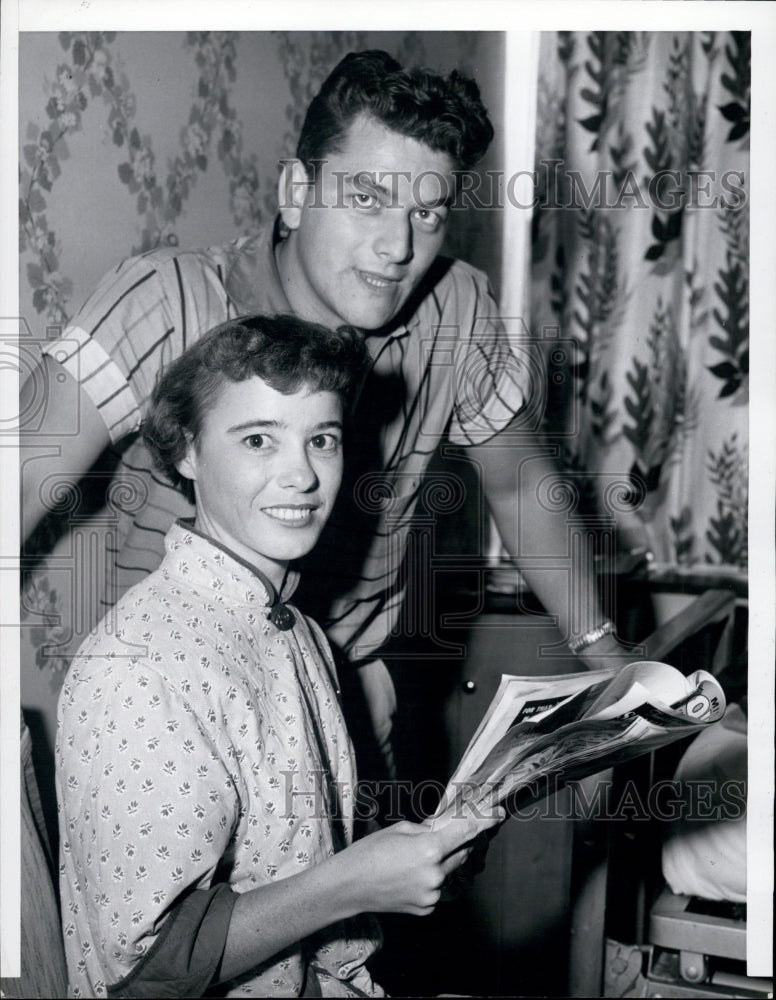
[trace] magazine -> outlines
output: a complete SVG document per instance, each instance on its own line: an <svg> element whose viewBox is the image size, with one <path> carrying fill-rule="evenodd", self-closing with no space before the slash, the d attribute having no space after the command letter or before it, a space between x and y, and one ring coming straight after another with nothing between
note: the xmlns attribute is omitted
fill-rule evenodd
<svg viewBox="0 0 776 1000"><path fill-rule="evenodd" d="M565 782L580 779L689 735L723 718L726 708L724 692L711 674L701 669L687 676L668 664L644 660L619 668L549 677L502 676L498 690L450 780L434 817L438 818L463 802L498 804L511 797L522 804L558 790Z"/></svg>

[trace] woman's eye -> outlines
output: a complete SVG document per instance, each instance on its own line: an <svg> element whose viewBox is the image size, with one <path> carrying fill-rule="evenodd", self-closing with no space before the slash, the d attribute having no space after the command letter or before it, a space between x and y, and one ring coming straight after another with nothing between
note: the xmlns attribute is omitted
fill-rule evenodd
<svg viewBox="0 0 776 1000"><path fill-rule="evenodd" d="M341 441L337 435L329 434L319 434L312 438L310 443L313 450L322 451L337 452Z"/></svg>
<svg viewBox="0 0 776 1000"><path fill-rule="evenodd" d="M253 434L244 439L249 448L256 450L260 450L270 442L266 435L260 434Z"/></svg>

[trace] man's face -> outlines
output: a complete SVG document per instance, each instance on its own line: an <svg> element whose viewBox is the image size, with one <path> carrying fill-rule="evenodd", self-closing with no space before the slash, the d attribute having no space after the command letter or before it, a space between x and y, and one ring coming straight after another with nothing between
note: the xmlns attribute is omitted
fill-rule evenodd
<svg viewBox="0 0 776 1000"><path fill-rule="evenodd" d="M212 407L205 411L201 433L180 464L179 471L195 482L198 529L220 542L266 574L277 588L281 586L287 562L306 554L313 547L329 515L339 487L342 473L342 402L335 393L301 391L288 395L280 394L257 376L241 382L226 382Z"/></svg>
<svg viewBox="0 0 776 1000"><path fill-rule="evenodd" d="M449 209L446 204L454 195L453 161L447 154L431 150L427 145L391 130L364 115L354 121L347 132L341 152L331 152L320 167L316 184L297 188L294 196L306 198L296 209L281 212L292 233L278 250L279 269L291 307L301 316L333 327L346 324L373 331L388 324L410 296L439 252L445 233Z"/></svg>

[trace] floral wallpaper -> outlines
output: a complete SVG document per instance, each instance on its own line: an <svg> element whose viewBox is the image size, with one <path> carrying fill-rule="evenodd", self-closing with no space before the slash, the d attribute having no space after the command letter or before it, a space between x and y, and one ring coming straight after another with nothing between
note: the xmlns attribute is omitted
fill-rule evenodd
<svg viewBox="0 0 776 1000"><path fill-rule="evenodd" d="M557 330L565 349L550 337L547 346L552 404L548 409L548 431L564 434L566 467L587 482L588 493L600 493L608 472L625 472L629 486L622 497L617 524L648 543L658 561L674 566L710 569L745 577L747 564L749 171L750 35L745 32L556 32L542 36L536 164L540 190L534 215L532 329Z"/></svg>
<svg viewBox="0 0 776 1000"><path fill-rule="evenodd" d="M408 64L427 65L445 72L457 67L477 78L497 126L502 102L503 36L497 33L439 32L131 32L65 32L20 35L20 298L23 316L33 341L56 337L109 268L128 256L163 245L204 246L225 242L274 218L279 159L293 154L305 109L326 75L348 50L383 47ZM56 698L70 657L103 610L98 601L110 569L108 556L114 524L104 502L112 458L109 454L94 475L76 484L62 484L56 513L46 518L25 550L22 592L22 705L43 712L50 743L53 738ZM500 242L475 213L457 213L450 236L450 251L490 271L496 283L500 275ZM76 559L95 568L77 577L71 570ZM500 139L494 142L490 166L498 162Z"/></svg>
<svg viewBox="0 0 776 1000"><path fill-rule="evenodd" d="M659 562L685 568L702 567L745 577L747 553L749 42L748 33L549 32L542 35L537 114L536 184L530 326L543 342L548 373L546 425L582 495L605 505L607 476L614 473L630 485L618 498L617 523L628 535L646 539ZM503 36L494 33L434 32L86 33L20 36L20 289L23 314L33 340L56 336L106 270L126 256L164 244L205 247L251 231L274 215L277 160L292 153L305 107L332 65L350 49L380 46L407 62L464 70L477 78L498 130L485 170L502 166ZM104 548L112 527L100 505L110 460L95 481L72 488L72 499L46 521L27 550L22 600L22 703L40 705L49 718L70 655L99 613L97 598L105 578ZM499 285L501 212L455 212L448 249L486 270ZM70 526L76 520L91 532L84 544L95 566L88 595L74 593L69 570L78 556Z"/></svg>
<svg viewBox="0 0 776 1000"><path fill-rule="evenodd" d="M118 151L116 194L132 199L138 220L136 237L119 251L121 257L180 242L178 222L191 209L192 195L200 177L216 162L223 172L233 235L248 234L274 215L278 158L292 154L307 106L333 65L349 50L386 45L404 62L477 73L477 37L462 33L437 33L435 38L418 32L384 34L360 32L275 32L259 35L224 32L187 32L180 45L192 61L192 99L189 108L179 108L179 148L163 162L155 149L155 134L145 130L149 108L140 107L121 50L122 39L114 32L77 33L61 32L57 37L60 52L50 75L44 76L44 113L30 115L23 138L20 180L20 247L33 309L50 322L64 324L75 309L72 280L61 266L62 240L74 237L57 231L47 213L65 161L78 157L78 143L87 115L102 121L105 135ZM238 115L233 98L240 85L238 73L244 60L265 56L279 62L283 77L283 94L272 92L272 103L283 110L285 128L268 144Z"/></svg>

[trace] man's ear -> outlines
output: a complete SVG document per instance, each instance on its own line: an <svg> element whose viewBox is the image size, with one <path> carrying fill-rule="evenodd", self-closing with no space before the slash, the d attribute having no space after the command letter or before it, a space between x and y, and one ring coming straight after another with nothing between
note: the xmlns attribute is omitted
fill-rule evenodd
<svg viewBox="0 0 776 1000"><path fill-rule="evenodd" d="M278 186L278 201L281 217L286 227L290 230L298 229L301 221L301 215L310 189L311 181L302 162L298 159L283 161Z"/></svg>
<svg viewBox="0 0 776 1000"><path fill-rule="evenodd" d="M182 459L175 463L175 466L180 475L195 482L197 479L197 458L195 442L189 433L185 432L187 447L186 452Z"/></svg>

